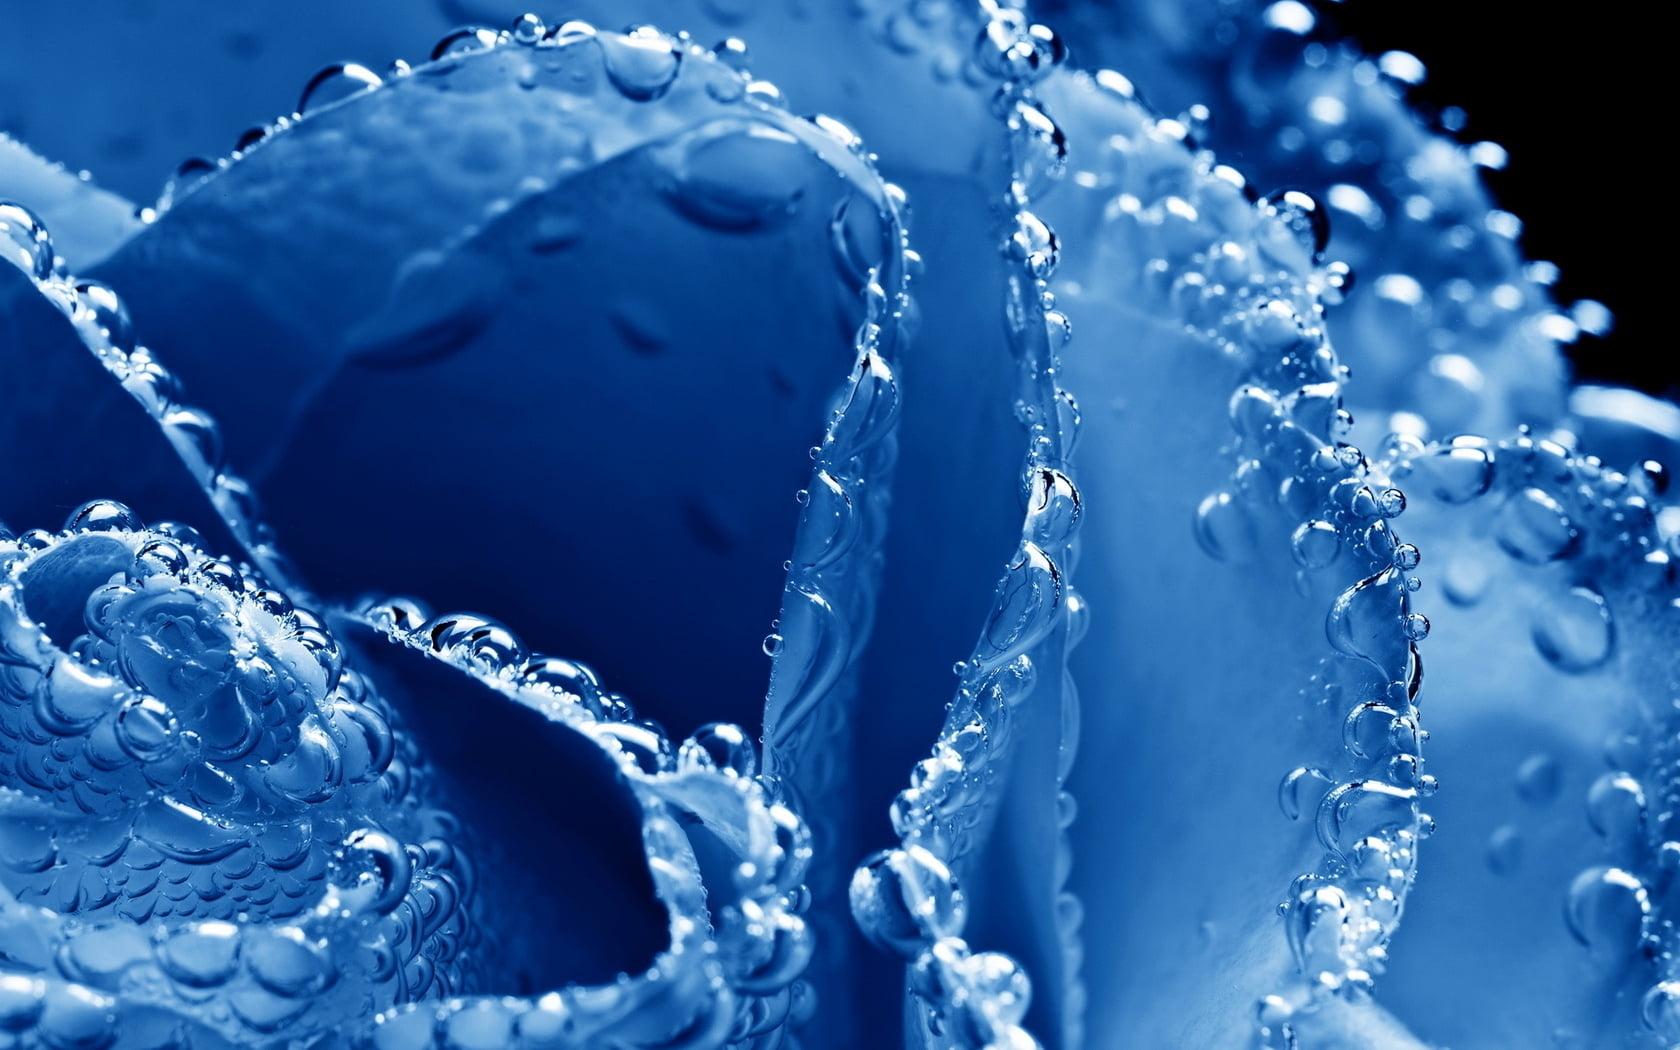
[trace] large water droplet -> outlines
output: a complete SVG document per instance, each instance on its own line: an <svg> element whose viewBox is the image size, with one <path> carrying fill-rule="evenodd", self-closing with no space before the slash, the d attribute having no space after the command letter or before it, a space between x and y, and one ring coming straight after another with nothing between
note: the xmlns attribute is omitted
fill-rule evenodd
<svg viewBox="0 0 1680 1050"><path fill-rule="evenodd" d="M1638 878L1620 868L1596 867L1582 872L1571 884L1567 897L1566 917L1569 929L1580 942L1590 948L1595 956L1608 960L1625 958L1640 949L1650 908L1647 891Z"/></svg>
<svg viewBox="0 0 1680 1050"><path fill-rule="evenodd" d="M678 43L652 27L639 27L626 34L600 34L596 38L603 52L608 77L623 95L638 101L648 101L662 96L676 80L682 54Z"/></svg>
<svg viewBox="0 0 1680 1050"><path fill-rule="evenodd" d="M1219 560L1234 563L1242 563L1253 557L1256 547L1253 525L1246 511L1230 493L1218 492L1205 498L1196 511L1194 522L1195 536L1205 552Z"/></svg>
<svg viewBox="0 0 1680 1050"><path fill-rule="evenodd" d="M1534 611L1531 630L1535 646L1550 664L1567 673L1582 673L1600 666L1607 660L1614 647L1614 626L1608 605L1601 595L1587 587L1574 587L1560 594L1548 595Z"/></svg>
<svg viewBox="0 0 1680 1050"><path fill-rule="evenodd" d="M39 281L51 275L55 257L51 238L41 220L21 204L0 200L0 257Z"/></svg>
<svg viewBox="0 0 1680 1050"><path fill-rule="evenodd" d="M1600 777L1589 790L1587 798L1588 817L1595 829L1612 843L1621 846L1634 844L1643 834L1648 806L1640 783L1627 773L1607 773Z"/></svg>
<svg viewBox="0 0 1680 1050"><path fill-rule="evenodd" d="M1496 537L1502 549L1515 558L1531 564L1542 564L1565 556L1573 551L1579 539L1579 531L1559 503L1543 489L1531 487L1510 497L1501 508L1495 526Z"/></svg>
<svg viewBox="0 0 1680 1050"><path fill-rule="evenodd" d="M383 85L383 80L379 75L366 67L353 62L325 67L308 82L301 95L296 109L299 114L307 114Z"/></svg>
<svg viewBox="0 0 1680 1050"><path fill-rule="evenodd" d="M1426 482L1430 494L1435 498L1449 504L1465 503L1487 492L1493 482L1494 468L1493 452L1482 439L1468 438L1432 448L1429 454L1418 459L1415 464L1417 475Z"/></svg>
<svg viewBox="0 0 1680 1050"><path fill-rule="evenodd" d="M709 227L726 230L742 230L772 224L792 214L806 191L812 170L812 155L794 136L760 121L716 121L685 135L659 155L670 180L663 187L669 200L685 215Z"/></svg>
<svg viewBox="0 0 1680 1050"><path fill-rule="evenodd" d="M928 942L960 933L966 920L966 901L946 865L924 847L912 845L880 852L868 859L855 871L850 888L851 908L861 930L873 943L906 959L913 959Z"/></svg>

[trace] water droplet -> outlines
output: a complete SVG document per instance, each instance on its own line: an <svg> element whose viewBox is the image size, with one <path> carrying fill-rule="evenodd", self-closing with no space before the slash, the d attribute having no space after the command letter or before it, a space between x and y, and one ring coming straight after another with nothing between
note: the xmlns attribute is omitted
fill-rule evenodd
<svg viewBox="0 0 1680 1050"><path fill-rule="evenodd" d="M366 67L352 62L326 67L316 74L304 88L297 106L297 113L305 115L383 85L382 77Z"/></svg>
<svg viewBox="0 0 1680 1050"><path fill-rule="evenodd" d="M1636 952L1641 946L1650 909L1647 891L1638 878L1620 868L1594 867L1582 872L1572 883L1568 893L1566 916L1569 929L1580 942L1590 948L1595 956L1607 960L1624 958Z"/></svg>
<svg viewBox="0 0 1680 1050"><path fill-rule="evenodd" d="M1429 454L1418 459L1415 464L1418 475L1427 482L1429 494L1447 504L1460 504L1472 500L1488 491L1492 484L1494 473L1493 453L1484 440L1477 438L1460 438L1449 444L1432 448Z"/></svg>
<svg viewBox="0 0 1680 1050"><path fill-rule="evenodd" d="M1410 601L1403 574L1390 567L1339 594L1327 618L1326 631L1329 641L1339 651L1366 659L1386 674L1392 682L1409 680L1412 661L1411 638L1407 632Z"/></svg>
<svg viewBox="0 0 1680 1050"><path fill-rule="evenodd" d="M1646 798L1640 783L1627 773L1614 772L1603 774L1589 789L1587 797L1588 817L1595 830L1615 845L1625 846L1635 843L1643 834L1647 817Z"/></svg>
<svg viewBox="0 0 1680 1050"><path fill-rule="evenodd" d="M493 30L479 27L457 29L440 39L431 52L430 59L434 61L445 58L495 48L499 43L499 35Z"/></svg>
<svg viewBox="0 0 1680 1050"><path fill-rule="evenodd" d="M1031 212L1022 210L1016 214L1016 227L1008 243L1012 257L1025 264L1029 272L1038 280L1048 280L1054 273L1060 259L1060 248L1055 234L1044 222Z"/></svg>
<svg viewBox="0 0 1680 1050"><path fill-rule="evenodd" d="M144 530L144 524L136 514L124 504L109 500L95 500L84 504L69 515L65 523L65 530L85 532L114 531L136 532Z"/></svg>
<svg viewBox="0 0 1680 1050"><path fill-rule="evenodd" d="M1269 195L1262 199L1261 212L1273 222L1258 231L1260 247L1277 262L1301 272L1320 263L1329 240L1330 230L1327 210L1310 194L1299 189L1287 189Z"/></svg>
<svg viewBox="0 0 1680 1050"><path fill-rule="evenodd" d="M1219 492L1204 498L1196 513L1194 523L1195 536L1205 552L1216 559L1232 563L1243 563L1252 558L1256 549L1252 523L1245 509L1228 492Z"/></svg>
<svg viewBox="0 0 1680 1050"><path fill-rule="evenodd" d="M1044 111L1033 104L1024 101L1017 103L1009 119L1011 157L1015 193L1022 202L1035 200L1044 195L1065 174L1068 146L1064 132Z"/></svg>
<svg viewBox="0 0 1680 1050"><path fill-rule="evenodd" d="M1299 819L1302 813L1316 806L1325 792L1334 783L1328 775L1316 767L1299 767L1286 775L1280 783L1278 793L1279 807L1290 821Z"/></svg>
<svg viewBox="0 0 1680 1050"><path fill-rule="evenodd" d="M1320 520L1310 520L1296 528L1292 537L1292 552L1298 564L1305 568L1317 569L1327 566L1334 561L1340 550L1340 540L1335 527L1328 522Z"/></svg>
<svg viewBox="0 0 1680 1050"><path fill-rule="evenodd" d="M158 958L164 969L172 978L192 988L210 988L221 984L233 975L238 960L240 944L239 927L228 922L207 922L198 924L170 938L158 950Z"/></svg>
<svg viewBox="0 0 1680 1050"><path fill-rule="evenodd" d="M735 37L731 37L722 41L713 49L713 53L722 64L740 73L749 73L751 65L751 52L745 41Z"/></svg>
<svg viewBox="0 0 1680 1050"><path fill-rule="evenodd" d="M1644 1024L1671 1044L1680 1044L1680 980L1659 982L1644 995L1641 1005L1641 1016Z"/></svg>
<svg viewBox="0 0 1680 1050"><path fill-rule="evenodd" d="M852 877L849 895L853 914L862 932L873 943L908 960L916 957L925 945L940 938L959 935L966 921L967 903L945 863L923 847L910 845L877 853L860 865Z"/></svg>
<svg viewBox="0 0 1680 1050"><path fill-rule="evenodd" d="M658 155L669 179L663 187L667 197L684 215L704 225L725 231L744 230L769 225L792 215L804 195L812 175L814 159L808 149L788 133L763 122L743 120L718 120L684 135Z"/></svg>
<svg viewBox="0 0 1680 1050"><path fill-rule="evenodd" d="M360 868L360 879L355 885L341 889L342 894L353 900L358 910L368 914L383 915L392 912L403 902L409 891L413 875L413 867L410 855L402 843L387 833L374 828L360 828L347 835L344 845L347 852L346 865Z"/></svg>
<svg viewBox="0 0 1680 1050"><path fill-rule="evenodd" d="M1515 784L1520 797L1530 804L1545 805L1555 800L1561 788L1562 770L1556 759L1548 754L1537 753L1528 757L1520 764L1516 773Z"/></svg>
<svg viewBox="0 0 1680 1050"><path fill-rule="evenodd" d="M596 38L603 52L608 77L621 93L635 101L648 101L661 97L677 78L682 53L677 43L652 27L639 27L626 34L600 34Z"/></svg>
<svg viewBox="0 0 1680 1050"><path fill-rule="evenodd" d="M1530 487L1506 500L1500 510L1494 528L1500 547L1513 557L1530 564L1542 564L1565 556L1573 552L1579 540L1579 531L1564 510L1554 498L1542 489Z"/></svg>
<svg viewBox="0 0 1680 1050"><path fill-rule="evenodd" d="M1515 826L1507 824L1496 829L1490 837L1487 849L1487 862L1491 870L1497 875L1512 875L1520 865L1523 849L1523 839L1521 833Z"/></svg>
<svg viewBox="0 0 1680 1050"><path fill-rule="evenodd" d="M114 289L101 282L86 281L76 284L78 310L75 319L79 324L90 328L113 349L125 354L132 353L136 345L131 319L126 307Z"/></svg>
<svg viewBox="0 0 1680 1050"><path fill-rule="evenodd" d="M1531 630L1533 640L1538 650L1551 665L1567 673L1584 673L1600 666L1607 660L1614 647L1614 627L1609 607L1601 595L1586 587L1574 587L1562 593L1548 595L1534 611Z"/></svg>
<svg viewBox="0 0 1680 1050"><path fill-rule="evenodd" d="M516 43L526 46L534 46L539 43L545 34L547 27L538 15L526 12L515 19L510 28L511 36Z"/></svg>
<svg viewBox="0 0 1680 1050"><path fill-rule="evenodd" d="M993 79L1030 83L1041 79L1067 58L1066 45L1054 31L1043 25L1029 24L1022 11L1000 6L994 10L988 22L977 38L974 53L978 67Z"/></svg>
<svg viewBox="0 0 1680 1050"><path fill-rule="evenodd" d="M711 723L698 729L679 749L678 756L679 767L712 769L743 778L751 778L756 772L758 759L756 746L740 726L730 723Z"/></svg>
<svg viewBox="0 0 1680 1050"><path fill-rule="evenodd" d="M0 256L36 280L43 280L52 274L55 260L54 250L50 236L41 220L21 204L0 200Z"/></svg>

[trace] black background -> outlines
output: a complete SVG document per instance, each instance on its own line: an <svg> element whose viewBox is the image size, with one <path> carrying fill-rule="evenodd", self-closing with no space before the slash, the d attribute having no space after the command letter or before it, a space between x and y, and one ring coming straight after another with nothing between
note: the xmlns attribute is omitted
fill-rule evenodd
<svg viewBox="0 0 1680 1050"><path fill-rule="evenodd" d="M1605 339L1585 337L1572 349L1578 379L1620 382L1680 401L1680 358L1663 328L1664 304L1676 294L1658 286L1672 268L1676 248L1672 198L1680 189L1660 155L1673 128L1667 111L1675 90L1658 82L1663 57L1675 49L1668 32L1659 27L1655 9L1606 4L1570 8L1444 0L1347 0L1317 3L1321 16L1373 54L1396 48L1414 53L1428 66L1429 76L1412 97L1425 107L1461 106L1468 114L1463 141L1493 140L1507 149L1511 162L1488 180L1499 204L1524 220L1523 249L1527 258L1552 260L1561 268L1557 300L1597 299L1614 311L1616 326Z"/></svg>

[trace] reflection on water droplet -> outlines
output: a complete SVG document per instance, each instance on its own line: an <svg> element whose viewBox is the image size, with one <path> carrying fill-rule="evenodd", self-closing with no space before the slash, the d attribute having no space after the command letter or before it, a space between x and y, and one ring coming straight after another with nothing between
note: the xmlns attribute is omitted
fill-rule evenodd
<svg viewBox="0 0 1680 1050"><path fill-rule="evenodd" d="M1672 1044L1680 1044L1680 980L1659 982L1647 992L1641 1001L1641 1018L1647 1027Z"/></svg>
<svg viewBox="0 0 1680 1050"><path fill-rule="evenodd" d="M625 35L601 33L596 38L603 52L608 77L623 95L637 101L649 101L662 96L676 79L682 54L676 42L652 27L639 27Z"/></svg>
<svg viewBox="0 0 1680 1050"><path fill-rule="evenodd" d="M51 275L54 263L54 251L50 236L41 220L25 207L13 202L0 200L0 258L16 266L34 279L41 280Z"/></svg>
<svg viewBox="0 0 1680 1050"><path fill-rule="evenodd" d="M316 74L304 88L297 106L297 113L305 115L380 86L383 82L379 75L366 67L355 63L346 63L327 67Z"/></svg>
<svg viewBox="0 0 1680 1050"><path fill-rule="evenodd" d="M878 852L858 867L849 886L851 907L861 931L875 944L906 959L914 959L926 943L961 933L966 920L967 902L944 863L923 847L913 845Z"/></svg>
<svg viewBox="0 0 1680 1050"><path fill-rule="evenodd" d="M1534 611L1531 630L1534 644L1549 663L1566 673L1584 673L1602 665L1613 651L1614 627L1609 607L1601 595L1586 587L1574 587L1561 594L1548 595Z"/></svg>
<svg viewBox="0 0 1680 1050"><path fill-rule="evenodd" d="M1205 552L1216 559L1232 563L1241 563L1253 558L1256 548L1252 522L1243 507L1228 492L1219 492L1206 497L1197 509L1194 522L1195 536Z"/></svg>
<svg viewBox="0 0 1680 1050"><path fill-rule="evenodd" d="M1619 868L1595 867L1582 872L1571 884L1568 894L1566 916L1569 929L1580 942L1591 949L1595 957L1608 961L1625 958L1640 949L1651 905L1646 889L1637 877Z"/></svg>
<svg viewBox="0 0 1680 1050"><path fill-rule="evenodd" d="M1595 830L1613 844L1625 846L1636 842L1643 833L1647 814L1647 805L1644 792L1638 781L1628 773L1605 773L1589 789L1587 800L1588 817Z"/></svg>
<svg viewBox="0 0 1680 1050"><path fill-rule="evenodd" d="M1530 487L1506 500L1499 512L1495 526L1495 535L1502 549L1513 557L1530 564L1540 564L1560 558L1572 553L1579 539L1579 531L1558 502L1542 489Z"/></svg>
<svg viewBox="0 0 1680 1050"><path fill-rule="evenodd" d="M1417 473L1427 484L1429 493L1435 498L1449 504L1465 503L1487 492L1492 484L1494 472L1493 453L1483 438L1459 438L1450 443L1433 448L1429 454L1418 459L1415 464Z"/></svg>
<svg viewBox="0 0 1680 1050"><path fill-rule="evenodd" d="M1306 568L1322 568L1334 561L1340 549L1340 541L1335 527L1328 522L1320 520L1310 520L1297 527L1292 538L1292 552L1298 564Z"/></svg>
<svg viewBox="0 0 1680 1050"><path fill-rule="evenodd" d="M1323 770L1310 767L1299 767L1286 775L1280 783L1278 793L1279 805L1284 814L1291 820L1297 820L1304 811L1316 807L1320 799L1333 782Z"/></svg>
<svg viewBox="0 0 1680 1050"><path fill-rule="evenodd" d="M701 224L726 231L743 230L772 224L791 215L806 191L814 158L794 136L760 121L718 120L688 133L656 154L668 177L662 188L667 198L683 214Z"/></svg>

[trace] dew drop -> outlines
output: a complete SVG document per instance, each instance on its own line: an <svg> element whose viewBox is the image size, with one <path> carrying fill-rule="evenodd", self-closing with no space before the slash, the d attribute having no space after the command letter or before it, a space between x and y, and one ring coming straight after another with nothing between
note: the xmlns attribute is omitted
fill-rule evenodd
<svg viewBox="0 0 1680 1050"><path fill-rule="evenodd" d="M128 309L113 288L101 282L87 281L76 284L76 288L80 310L77 320L84 320L114 349L125 354L131 354L135 347L135 337Z"/></svg>
<svg viewBox="0 0 1680 1050"><path fill-rule="evenodd" d="M526 46L534 46L539 43L545 34L547 27L538 15L531 13L525 13L516 18L512 23L510 31L513 39L516 43Z"/></svg>
<svg viewBox="0 0 1680 1050"><path fill-rule="evenodd" d="M1493 452L1479 439L1458 439L1463 442L1434 447L1429 454L1418 458L1415 464L1418 476L1426 482L1429 494L1444 503L1453 504L1466 503L1487 492L1492 484L1494 473Z"/></svg>
<svg viewBox="0 0 1680 1050"><path fill-rule="evenodd" d="M812 171L811 155L793 135L758 121L723 120L711 123L683 136L659 156L668 178L663 187L667 198L684 215L704 226L727 231L746 230L770 225L791 215L807 190Z"/></svg>
<svg viewBox="0 0 1680 1050"><path fill-rule="evenodd" d="M1552 496L1538 488L1530 487L1509 498L1501 508L1494 527L1496 537L1502 549L1518 560L1531 564L1542 564L1571 554L1579 540L1579 531L1564 510Z"/></svg>
<svg viewBox="0 0 1680 1050"><path fill-rule="evenodd" d="M1664 981L1653 986L1643 997L1641 1005L1641 1018L1646 1027L1655 1032L1670 1044L1680 1044L1680 981Z"/></svg>
<svg viewBox="0 0 1680 1050"><path fill-rule="evenodd" d="M960 933L966 920L967 902L946 865L924 847L911 845L879 852L866 860L854 873L849 894L852 911L862 932L875 944L906 959L914 959L928 942Z"/></svg>
<svg viewBox="0 0 1680 1050"><path fill-rule="evenodd" d="M680 747L678 755L679 769L684 767L713 769L742 778L750 778L756 773L758 756L754 742L740 726L730 723L711 723L700 728Z"/></svg>
<svg viewBox="0 0 1680 1050"><path fill-rule="evenodd" d="M323 69L310 80L302 92L297 107L297 112L304 115L378 87L384 82L379 75L366 67L356 63L334 64Z"/></svg>
<svg viewBox="0 0 1680 1050"><path fill-rule="evenodd" d="M1569 888L1566 909L1566 918L1570 932L1596 956L1611 959L1624 958L1639 950L1650 908L1647 891L1638 878L1622 869L1609 867L1593 867L1578 875Z"/></svg>
<svg viewBox="0 0 1680 1050"><path fill-rule="evenodd" d="M1217 492L1205 498L1195 512L1194 531L1197 540L1205 552L1217 560L1233 563L1242 563L1252 558L1256 549L1253 525L1246 511L1229 492Z"/></svg>
<svg viewBox="0 0 1680 1050"><path fill-rule="evenodd" d="M1314 807L1333 782L1324 771L1313 767L1298 767L1286 775L1280 783L1278 791L1279 807L1289 820L1298 820L1303 812Z"/></svg>
<svg viewBox="0 0 1680 1050"><path fill-rule="evenodd" d="M1613 844L1626 845L1633 843L1643 834L1647 816L1646 798L1640 783L1624 771L1603 774L1589 789L1587 797L1588 817L1595 830Z"/></svg>
<svg viewBox="0 0 1680 1050"><path fill-rule="evenodd" d="M52 275L55 258L52 242L49 234L41 220L21 204L0 200L0 256L36 280L42 280Z"/></svg>
<svg viewBox="0 0 1680 1050"><path fill-rule="evenodd" d="M1292 552L1297 563L1305 568L1314 569L1326 567L1336 559L1340 549L1340 540L1334 525L1322 520L1310 520L1297 527L1292 535Z"/></svg>
<svg viewBox="0 0 1680 1050"><path fill-rule="evenodd" d="M663 95L677 78L682 52L674 41L652 27L639 27L626 34L600 34L596 38L603 52L608 77L623 95L637 101L650 101Z"/></svg>
<svg viewBox="0 0 1680 1050"><path fill-rule="evenodd" d="M1567 673L1584 673L1600 666L1607 660L1614 647L1614 629L1609 607L1601 595L1586 587L1574 587L1561 594L1549 595L1534 612L1531 628L1532 638L1538 650L1551 665Z"/></svg>
<svg viewBox="0 0 1680 1050"><path fill-rule="evenodd" d="M1320 263L1329 240L1330 230L1327 210L1310 194L1299 189L1286 189L1262 198L1261 211L1274 222L1260 231L1260 247L1280 263L1300 271Z"/></svg>
<svg viewBox="0 0 1680 1050"><path fill-rule="evenodd" d="M492 49L499 44L499 35L493 30L479 27L458 29L441 38L430 53L430 59L434 61L448 57Z"/></svg>

